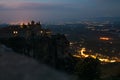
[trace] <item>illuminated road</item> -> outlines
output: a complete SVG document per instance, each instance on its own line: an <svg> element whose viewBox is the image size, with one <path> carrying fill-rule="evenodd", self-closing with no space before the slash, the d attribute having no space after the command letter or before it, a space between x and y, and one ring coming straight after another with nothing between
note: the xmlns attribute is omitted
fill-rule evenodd
<svg viewBox="0 0 120 80"><path fill-rule="evenodd" d="M82 48L79 52L79 54L72 55L75 57L80 58L82 58L91 57L96 59L97 58L102 62L110 63L119 62L120 62L120 59L116 57L108 58L110 57L99 54L91 55L93 54L87 54L83 53L86 52L86 48Z"/></svg>

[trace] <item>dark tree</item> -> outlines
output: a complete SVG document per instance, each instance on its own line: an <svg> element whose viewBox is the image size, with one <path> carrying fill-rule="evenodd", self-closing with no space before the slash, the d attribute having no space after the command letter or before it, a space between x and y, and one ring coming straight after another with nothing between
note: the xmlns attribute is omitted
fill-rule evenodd
<svg viewBox="0 0 120 80"><path fill-rule="evenodd" d="M75 69L76 74L78 75L78 79L85 80L95 80L100 78L100 61L98 59L90 58L92 57L88 57L86 58L82 61L79 61L76 66Z"/></svg>

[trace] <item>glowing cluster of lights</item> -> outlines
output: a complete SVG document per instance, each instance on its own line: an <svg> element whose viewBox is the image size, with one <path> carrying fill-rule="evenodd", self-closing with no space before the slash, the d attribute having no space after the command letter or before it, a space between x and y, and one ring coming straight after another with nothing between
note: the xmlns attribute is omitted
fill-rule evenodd
<svg viewBox="0 0 120 80"><path fill-rule="evenodd" d="M101 37L98 39L103 40L107 41L112 39L108 37Z"/></svg>
<svg viewBox="0 0 120 80"><path fill-rule="evenodd" d="M100 54L91 55L93 54L87 54L83 53L87 50L84 48L82 48L79 52L79 54L72 55L75 57L80 58L85 58L90 56L91 57L95 59L97 58L102 62L112 63L116 62L120 62L120 60L119 59L115 57L116 58L111 59L107 56L103 56Z"/></svg>
<svg viewBox="0 0 120 80"><path fill-rule="evenodd" d="M46 31L46 34L52 34L52 32L48 31Z"/></svg>

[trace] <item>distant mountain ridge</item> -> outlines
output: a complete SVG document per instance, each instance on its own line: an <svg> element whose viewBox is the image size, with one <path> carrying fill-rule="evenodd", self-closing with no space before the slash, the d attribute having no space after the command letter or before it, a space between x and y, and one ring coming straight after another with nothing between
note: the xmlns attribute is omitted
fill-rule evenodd
<svg viewBox="0 0 120 80"><path fill-rule="evenodd" d="M0 29L2 27L6 27L10 24L2 23L4 24L0 24Z"/></svg>
<svg viewBox="0 0 120 80"><path fill-rule="evenodd" d="M88 18L88 20L101 22L102 21L107 21L114 22L118 22L119 21L120 23L120 17L98 17L96 18Z"/></svg>
<svg viewBox="0 0 120 80"><path fill-rule="evenodd" d="M93 17L91 18L83 18L71 19L64 20L65 22L68 21L74 23L74 22L83 21L88 21L101 22L109 21L110 22L120 22L120 17Z"/></svg>

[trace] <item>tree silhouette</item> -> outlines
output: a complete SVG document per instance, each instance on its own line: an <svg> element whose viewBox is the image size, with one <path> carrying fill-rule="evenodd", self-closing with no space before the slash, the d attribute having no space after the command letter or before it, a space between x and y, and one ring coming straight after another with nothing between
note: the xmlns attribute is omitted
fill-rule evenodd
<svg viewBox="0 0 120 80"><path fill-rule="evenodd" d="M100 78L100 61L98 59L90 58L92 57L88 57L86 58L82 61L79 61L76 66L75 68L75 72L78 76L78 79L87 80L95 80Z"/></svg>

